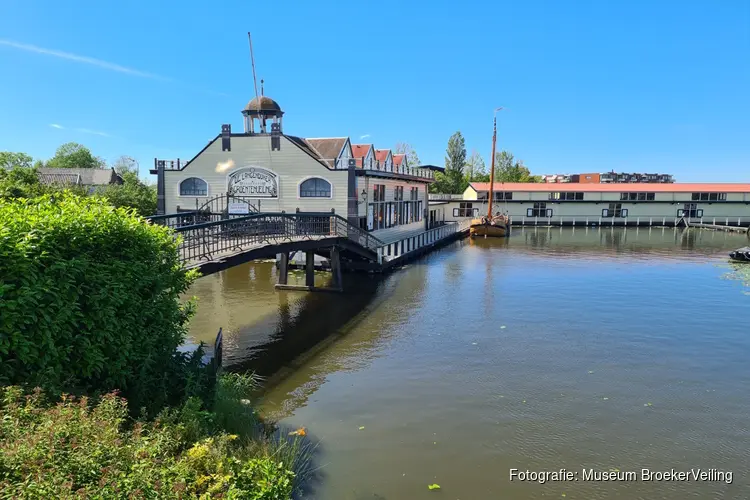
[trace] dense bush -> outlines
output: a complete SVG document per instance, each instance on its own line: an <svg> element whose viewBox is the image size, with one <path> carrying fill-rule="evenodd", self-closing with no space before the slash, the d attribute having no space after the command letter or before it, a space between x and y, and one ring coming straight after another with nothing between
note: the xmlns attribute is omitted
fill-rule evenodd
<svg viewBox="0 0 750 500"><path fill-rule="evenodd" d="M211 416L200 411L195 400L190 400L181 411L164 413L152 423L139 422L129 427L126 401L113 394L105 395L93 409L86 399L65 398L55 406L46 405L40 391L26 397L17 386L0 390L0 498L63 498L78 497L108 499L131 498L229 498L263 500L279 500L291 498L294 475L274 454L258 452L258 447L248 448L238 436L221 433L208 437L202 433L205 421Z"/></svg>
<svg viewBox="0 0 750 500"><path fill-rule="evenodd" d="M179 303L179 297L192 283L194 275L182 268L173 236L164 228L148 224L125 209L116 209L99 197L82 198L63 193L33 199L0 200L0 385L19 385L38 386L56 393L90 394L119 388L135 409L146 405L151 411L182 401L187 392L198 393L205 384L197 355L178 354L175 349L183 343L192 305Z"/></svg>
<svg viewBox="0 0 750 500"><path fill-rule="evenodd" d="M99 194L103 196L115 207L133 208L139 216L147 216L156 214L157 206L157 199L156 186L144 184L138 177L135 172L128 171L120 173L123 180L123 185L110 185L105 187Z"/></svg>
<svg viewBox="0 0 750 500"><path fill-rule="evenodd" d="M36 169L31 167L23 167L14 165L6 168L0 166L0 199L5 198L10 198L33 197L41 195L45 189L39 181Z"/></svg>

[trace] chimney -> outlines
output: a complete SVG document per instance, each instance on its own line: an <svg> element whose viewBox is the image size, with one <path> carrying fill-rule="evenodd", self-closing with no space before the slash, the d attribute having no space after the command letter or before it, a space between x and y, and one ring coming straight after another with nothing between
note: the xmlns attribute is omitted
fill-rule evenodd
<svg viewBox="0 0 750 500"><path fill-rule="evenodd" d="M279 123L272 123L271 128L271 147L272 151L280 151L280 147L281 127Z"/></svg>
<svg viewBox="0 0 750 500"><path fill-rule="evenodd" d="M221 128L222 147L222 151L231 151L231 124L223 124Z"/></svg>

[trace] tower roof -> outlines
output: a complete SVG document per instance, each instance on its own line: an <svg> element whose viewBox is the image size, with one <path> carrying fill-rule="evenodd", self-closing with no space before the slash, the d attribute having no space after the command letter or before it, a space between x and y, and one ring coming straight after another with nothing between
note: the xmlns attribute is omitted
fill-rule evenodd
<svg viewBox="0 0 750 500"><path fill-rule="evenodd" d="M278 103L269 97L261 95L262 96L251 99L243 111L245 113L276 115L274 114L283 114L282 110Z"/></svg>

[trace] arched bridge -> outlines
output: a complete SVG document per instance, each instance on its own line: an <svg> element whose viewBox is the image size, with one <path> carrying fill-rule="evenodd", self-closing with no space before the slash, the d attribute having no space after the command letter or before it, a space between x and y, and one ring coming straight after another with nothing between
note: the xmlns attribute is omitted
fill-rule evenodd
<svg viewBox="0 0 750 500"><path fill-rule="evenodd" d="M287 273L290 254L301 251L306 253L307 280L304 289L313 289L314 254L329 259L333 278L333 289L340 290L342 269L361 270L380 272L401 264L442 244L462 236L469 228L464 224L450 223L426 231L421 230L394 240L384 241L351 224L344 218L333 213L258 213L240 216L196 211L148 217L151 222L172 228L180 239L179 248L180 258L186 267L198 269L202 274L209 274L253 260L281 257L279 279L279 288L301 288L287 285Z"/></svg>

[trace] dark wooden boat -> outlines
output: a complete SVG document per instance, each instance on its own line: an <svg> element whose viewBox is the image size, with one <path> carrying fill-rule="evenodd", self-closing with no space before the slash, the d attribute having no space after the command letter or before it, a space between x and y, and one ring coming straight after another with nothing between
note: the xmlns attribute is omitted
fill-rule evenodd
<svg viewBox="0 0 750 500"><path fill-rule="evenodd" d="M497 130L495 114L493 128L492 157L491 163L490 186L488 198L488 210L487 215L479 219L472 220L469 231L470 237L505 237L509 235L510 231L510 218L498 212L493 218L492 212L494 189L494 170ZM503 108L497 108L496 112Z"/></svg>
<svg viewBox="0 0 750 500"><path fill-rule="evenodd" d="M750 247L744 247L737 250L730 252L729 255L732 260L743 262L750 262Z"/></svg>

